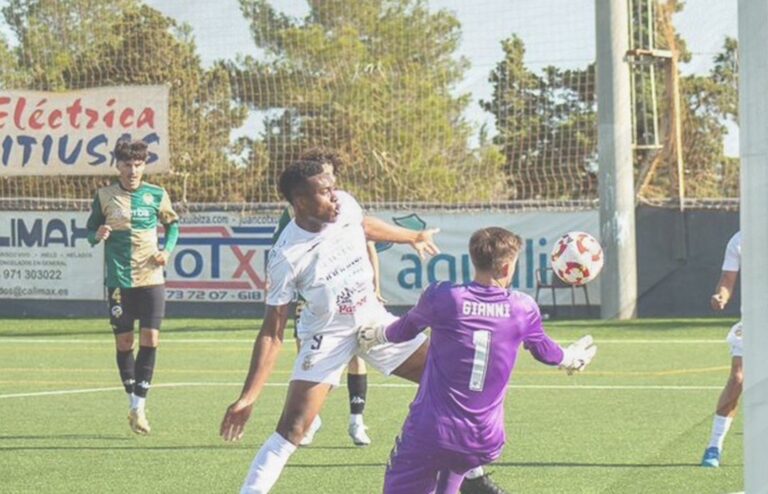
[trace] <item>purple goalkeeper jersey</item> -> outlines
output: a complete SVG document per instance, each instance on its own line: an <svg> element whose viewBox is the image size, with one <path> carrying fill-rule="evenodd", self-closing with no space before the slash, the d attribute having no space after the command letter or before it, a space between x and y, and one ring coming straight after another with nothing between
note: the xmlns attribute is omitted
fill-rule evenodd
<svg viewBox="0 0 768 494"><path fill-rule="evenodd" d="M505 442L504 417L504 398L521 342L539 362L555 366L563 360L563 350L543 331L539 308L531 297L523 293L475 283L460 285L444 282L428 286L416 306L386 329L386 336L389 342L401 342L411 339L427 327L431 327L431 337L426 364L417 394L403 428L403 435L411 435L424 444L432 444L454 451L470 453L489 453L498 456Z"/></svg>

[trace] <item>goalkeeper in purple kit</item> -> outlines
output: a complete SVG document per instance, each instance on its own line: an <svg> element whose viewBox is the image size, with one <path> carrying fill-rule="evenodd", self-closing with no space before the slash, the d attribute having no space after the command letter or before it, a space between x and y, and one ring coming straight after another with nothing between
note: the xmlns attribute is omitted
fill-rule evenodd
<svg viewBox="0 0 768 494"><path fill-rule="evenodd" d="M362 327L357 337L361 347L367 349L386 342L402 342L412 339L430 326L431 336L426 365L417 394L391 456L386 473L384 493L457 493L466 472L475 467L489 463L500 456L505 442L504 417L504 398L520 345L542 363L563 368L570 373L581 370L590 362L597 349L588 335L566 348L562 348L547 335L542 326L539 308L531 296L507 289L511 281L521 244L520 237L502 228L492 227L479 230L472 235L469 248L476 275L471 283L460 285L444 282L431 285L422 295L417 305L401 318L386 327Z"/></svg>

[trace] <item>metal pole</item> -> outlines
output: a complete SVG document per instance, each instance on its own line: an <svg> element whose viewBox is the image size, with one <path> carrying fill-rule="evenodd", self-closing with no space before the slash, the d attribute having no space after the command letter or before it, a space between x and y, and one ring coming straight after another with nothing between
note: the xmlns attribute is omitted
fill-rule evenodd
<svg viewBox="0 0 768 494"><path fill-rule="evenodd" d="M669 67L671 84L670 89L673 95L674 140L675 155L678 177L678 187L679 209L682 212L685 208L685 172L683 159L682 138L682 129L680 99L680 92L678 58L678 52L674 49Z"/></svg>
<svg viewBox="0 0 768 494"><path fill-rule="evenodd" d="M636 316L637 282L635 238L635 214L633 172L631 106L629 64L625 58L628 47L628 9L626 1L606 0L596 0L596 34L599 172L601 239L605 254L605 262L601 280L601 315L603 319L628 319Z"/></svg>

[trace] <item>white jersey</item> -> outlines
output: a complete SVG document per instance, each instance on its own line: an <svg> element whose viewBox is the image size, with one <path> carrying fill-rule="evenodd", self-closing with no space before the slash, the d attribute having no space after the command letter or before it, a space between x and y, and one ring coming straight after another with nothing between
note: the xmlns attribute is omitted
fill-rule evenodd
<svg viewBox="0 0 768 494"><path fill-rule="evenodd" d="M336 191L340 211L335 222L326 224L320 232L314 233L301 229L293 219L286 227L270 252L267 270L267 289L266 304L274 306L285 305L293 300L296 293L305 299L306 305L302 312L297 330L299 338L303 340L321 331L348 331L353 334L356 327L386 312L375 295L373 279L373 270L368 256L363 225L363 212L356 200L346 192Z"/></svg>
<svg viewBox="0 0 768 494"><path fill-rule="evenodd" d="M736 272L740 271L741 255L741 234L739 230L732 236L727 245L722 266L722 271L727 271Z"/></svg>

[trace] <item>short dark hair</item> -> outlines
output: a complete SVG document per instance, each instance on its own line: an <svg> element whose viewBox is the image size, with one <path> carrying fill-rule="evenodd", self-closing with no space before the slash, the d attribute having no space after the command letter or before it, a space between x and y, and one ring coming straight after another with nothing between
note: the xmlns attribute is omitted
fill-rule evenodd
<svg viewBox="0 0 768 494"><path fill-rule="evenodd" d="M114 151L115 160L124 162L137 161L146 161L148 156L147 143L143 141L133 141L125 139L127 140L121 140L117 142Z"/></svg>
<svg viewBox="0 0 768 494"><path fill-rule="evenodd" d="M281 174L279 178L278 188L280 193L289 203L293 204L294 195L297 190L305 185L308 179L314 176L324 173L323 164L318 161L296 161L287 166Z"/></svg>
<svg viewBox="0 0 768 494"><path fill-rule="evenodd" d="M340 152L329 148L321 147L313 147L306 150L300 154L299 159L301 161L316 161L322 164L329 163L333 168L334 175L339 175L346 166L347 161L344 155Z"/></svg>
<svg viewBox="0 0 768 494"><path fill-rule="evenodd" d="M475 231L471 237L469 245L469 249L472 262L477 270L490 271L495 275L499 275L503 264L513 258L519 253L522 243L522 239L517 235L508 230L498 227L489 227Z"/></svg>

